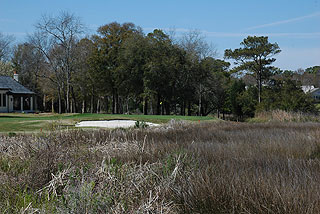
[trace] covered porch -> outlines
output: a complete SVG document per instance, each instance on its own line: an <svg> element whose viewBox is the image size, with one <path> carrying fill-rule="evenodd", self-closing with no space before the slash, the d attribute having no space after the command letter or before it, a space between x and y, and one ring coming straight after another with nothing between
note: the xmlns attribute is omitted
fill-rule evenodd
<svg viewBox="0 0 320 214"><path fill-rule="evenodd" d="M36 104L36 96L33 94L9 94L9 107L8 105L9 112L27 112L25 113L33 112L37 109Z"/></svg>

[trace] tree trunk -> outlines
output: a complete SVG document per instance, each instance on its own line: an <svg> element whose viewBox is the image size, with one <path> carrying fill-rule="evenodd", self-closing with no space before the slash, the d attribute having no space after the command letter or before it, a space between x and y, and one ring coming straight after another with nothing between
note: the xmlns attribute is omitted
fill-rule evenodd
<svg viewBox="0 0 320 214"><path fill-rule="evenodd" d="M112 114L115 114L115 93L113 89L112 96Z"/></svg>
<svg viewBox="0 0 320 214"><path fill-rule="evenodd" d="M44 93L43 98L43 110L46 111L46 95Z"/></svg>
<svg viewBox="0 0 320 214"><path fill-rule="evenodd" d="M107 114L109 111L109 101L108 96L105 96L105 110Z"/></svg>
<svg viewBox="0 0 320 214"><path fill-rule="evenodd" d="M188 116L191 116L191 103L192 102L188 101Z"/></svg>
<svg viewBox="0 0 320 214"><path fill-rule="evenodd" d="M153 109L153 103L151 98L150 103L150 114L153 115L154 114Z"/></svg>
<svg viewBox="0 0 320 214"><path fill-rule="evenodd" d="M161 104L161 99L159 94L157 94L157 110L156 114L159 115L160 115L160 110L161 106L160 102Z"/></svg>
<svg viewBox="0 0 320 214"><path fill-rule="evenodd" d="M182 115L185 116L186 114L185 110L186 112L186 102L187 101L183 100L183 104L182 108L183 110Z"/></svg>
<svg viewBox="0 0 320 214"><path fill-rule="evenodd" d="M180 106L180 115L183 116L183 113L185 109L184 108L184 100L183 100Z"/></svg>
<svg viewBox="0 0 320 214"><path fill-rule="evenodd" d="M164 102L162 102L161 107L161 115L164 115Z"/></svg>
<svg viewBox="0 0 320 214"><path fill-rule="evenodd" d="M59 107L58 112L60 115L62 113L62 109L61 104L62 106L61 93L60 89L59 87L58 94L58 105L59 106L58 109Z"/></svg>
<svg viewBox="0 0 320 214"><path fill-rule="evenodd" d="M169 102L165 102L165 111L166 115L170 115L171 111L170 107L170 103Z"/></svg>
<svg viewBox="0 0 320 214"><path fill-rule="evenodd" d="M130 114L129 109L129 104L130 98L127 98L126 103L126 113L129 114Z"/></svg>
<svg viewBox="0 0 320 214"><path fill-rule="evenodd" d="M55 112L54 109L54 98L52 96L51 103L51 112L54 113Z"/></svg>
<svg viewBox="0 0 320 214"><path fill-rule="evenodd" d="M92 87L91 101L91 102L90 106L91 104L90 109L91 115L93 113L94 109L94 87Z"/></svg>
<svg viewBox="0 0 320 214"><path fill-rule="evenodd" d="M262 73L260 69L259 74L258 89L258 102L261 103L261 99L262 89Z"/></svg>
<svg viewBox="0 0 320 214"><path fill-rule="evenodd" d="M71 88L72 102L72 109L73 109L72 113L74 113L78 112L77 106L76 103L77 105L75 94L72 86Z"/></svg>
<svg viewBox="0 0 320 214"><path fill-rule="evenodd" d="M66 99L66 113L70 113L70 99L69 101L70 93L70 87L69 78L67 78L67 84Z"/></svg>
<svg viewBox="0 0 320 214"><path fill-rule="evenodd" d="M148 115L148 99L146 96L144 99L144 108L143 109L144 115Z"/></svg>
<svg viewBox="0 0 320 214"><path fill-rule="evenodd" d="M123 98L122 97L118 95L118 114L123 114L124 110L123 102Z"/></svg>
<svg viewBox="0 0 320 214"><path fill-rule="evenodd" d="M117 114L119 113L118 104L118 97L117 90L115 89L113 89L112 98L112 114Z"/></svg>
<svg viewBox="0 0 320 214"><path fill-rule="evenodd" d="M97 105L96 113L100 113L100 98L98 98Z"/></svg>
<svg viewBox="0 0 320 214"><path fill-rule="evenodd" d="M202 116L201 112L202 106L202 95L201 97L202 93L202 86L200 83L199 97L199 103L198 110L199 114L198 112L199 116Z"/></svg>
<svg viewBox="0 0 320 214"><path fill-rule="evenodd" d="M85 112L85 99L83 99L82 102L82 111L81 111L83 115Z"/></svg>
<svg viewBox="0 0 320 214"><path fill-rule="evenodd" d="M115 99L115 113L118 114L119 114L119 97L117 92L116 90Z"/></svg>
<svg viewBox="0 0 320 214"><path fill-rule="evenodd" d="M64 99L63 102L64 100L64 112L67 113L67 108L66 110L67 102L67 98L66 94L65 85L66 84L62 83L62 87L61 87ZM61 96L61 103L62 101L62 94Z"/></svg>

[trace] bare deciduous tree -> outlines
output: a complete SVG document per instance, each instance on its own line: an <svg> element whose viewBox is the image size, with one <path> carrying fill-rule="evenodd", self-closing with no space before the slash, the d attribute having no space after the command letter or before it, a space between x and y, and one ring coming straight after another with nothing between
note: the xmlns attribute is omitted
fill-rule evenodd
<svg viewBox="0 0 320 214"><path fill-rule="evenodd" d="M197 60L198 62L203 59L207 57L212 57L216 56L217 52L215 47L211 44L206 41L204 36L200 31L196 30L191 30L185 33L184 33L180 41L180 45L187 53L193 60Z"/></svg>
<svg viewBox="0 0 320 214"><path fill-rule="evenodd" d="M12 43L14 39L14 37L10 35L5 35L0 32L0 61L6 61L9 57L11 51L11 47L10 46Z"/></svg>
<svg viewBox="0 0 320 214"><path fill-rule="evenodd" d="M59 113L61 113L61 92L65 93L65 98L66 112L70 112L70 93L72 85L71 80L75 65L75 48L80 36L84 29L84 27L79 18L66 12L61 12L59 16L55 17L43 16L36 26L38 31L32 36L30 38L31 43L44 54L48 63L50 72L42 76L48 78L57 85L59 100Z"/></svg>
<svg viewBox="0 0 320 214"><path fill-rule="evenodd" d="M206 41L205 42L205 38L200 31L196 30L190 30L183 35L180 41L180 46L186 51L188 58L193 66L198 67L199 63L204 59L207 57L214 57L217 53L217 52L214 46ZM199 113L198 113L201 117L202 101L202 95L204 92L202 84L201 84L203 78L205 78L201 72L195 76L197 76L197 82L201 82L196 86L198 93L198 101L199 99L198 105ZM197 69L195 70L200 70L201 71L201 69Z"/></svg>

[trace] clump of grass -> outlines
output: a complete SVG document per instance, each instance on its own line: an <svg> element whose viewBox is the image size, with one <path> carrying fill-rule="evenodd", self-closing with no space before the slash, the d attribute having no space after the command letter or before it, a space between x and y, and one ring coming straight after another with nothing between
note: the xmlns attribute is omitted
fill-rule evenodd
<svg viewBox="0 0 320 214"><path fill-rule="evenodd" d="M134 127L137 128L147 128L149 126L146 122L142 121L137 121L136 120L135 125Z"/></svg>
<svg viewBox="0 0 320 214"><path fill-rule="evenodd" d="M9 132L8 135L9 137L13 137L17 135L15 132Z"/></svg>

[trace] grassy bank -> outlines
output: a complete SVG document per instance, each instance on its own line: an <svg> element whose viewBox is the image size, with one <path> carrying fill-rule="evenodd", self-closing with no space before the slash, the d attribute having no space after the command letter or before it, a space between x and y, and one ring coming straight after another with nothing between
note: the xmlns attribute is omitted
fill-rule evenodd
<svg viewBox="0 0 320 214"><path fill-rule="evenodd" d="M178 120L199 121L214 120L214 117L206 117L186 116L164 115L122 115L100 114L60 114L19 114L13 113L15 114L0 114L0 132L4 133L13 132L32 132L49 131L55 126L67 127L71 128L74 124L81 121L90 120L104 120L123 119L136 120L148 122L159 123L166 123L172 119Z"/></svg>
<svg viewBox="0 0 320 214"><path fill-rule="evenodd" d="M212 123L171 123L164 127L151 129L138 129L130 130L122 129L91 131L77 130L66 132L54 132L37 136L30 136L0 137L0 213L38 212L55 213L287 213L320 213L320 187L318 183L320 178L320 123L261 123L257 124L222 122Z"/></svg>
<svg viewBox="0 0 320 214"><path fill-rule="evenodd" d="M319 114L311 113L293 112L289 112L281 110L274 110L272 111L266 111L258 112L256 113L254 118L250 118L245 121L255 123L260 122L320 122L320 118Z"/></svg>

